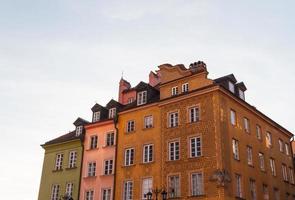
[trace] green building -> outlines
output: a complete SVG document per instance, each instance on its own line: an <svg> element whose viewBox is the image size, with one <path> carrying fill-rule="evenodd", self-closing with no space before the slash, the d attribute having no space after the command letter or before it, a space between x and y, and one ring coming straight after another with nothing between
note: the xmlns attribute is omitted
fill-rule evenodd
<svg viewBox="0 0 295 200"><path fill-rule="evenodd" d="M79 194L79 189L81 174L81 169L83 157L84 125L90 123L85 120L79 118L73 123L77 128L73 131L59 137L47 142L41 146L44 148L45 152L43 164L42 174L39 192L38 200L70 200L68 199L78 200Z"/></svg>

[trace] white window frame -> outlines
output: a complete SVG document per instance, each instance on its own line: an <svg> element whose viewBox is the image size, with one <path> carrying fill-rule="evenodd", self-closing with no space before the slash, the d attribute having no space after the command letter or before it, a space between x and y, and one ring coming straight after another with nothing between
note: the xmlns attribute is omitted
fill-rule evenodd
<svg viewBox="0 0 295 200"><path fill-rule="evenodd" d="M248 165L253 166L253 150L251 146L247 146L247 161Z"/></svg>
<svg viewBox="0 0 295 200"><path fill-rule="evenodd" d="M269 200L269 193L268 186L265 184L264 183L262 188L263 194L263 199L265 200Z"/></svg>
<svg viewBox="0 0 295 200"><path fill-rule="evenodd" d="M287 166L284 164L282 164L282 176L284 181L288 181L288 179Z"/></svg>
<svg viewBox="0 0 295 200"><path fill-rule="evenodd" d="M128 97L128 104L130 104L134 102L134 97L130 97L129 99Z"/></svg>
<svg viewBox="0 0 295 200"><path fill-rule="evenodd" d="M170 128L177 127L179 124L179 112L177 111L173 112L170 112L168 115L168 127Z"/></svg>
<svg viewBox="0 0 295 200"><path fill-rule="evenodd" d="M229 89L230 92L235 93L235 84L233 82L229 81L228 83Z"/></svg>
<svg viewBox="0 0 295 200"><path fill-rule="evenodd" d="M77 159L77 151L70 151L69 154L69 166L67 167L71 168L75 168L76 167Z"/></svg>
<svg viewBox="0 0 295 200"><path fill-rule="evenodd" d="M180 197L181 190L180 183L180 176L178 175L171 175L169 176L168 177L168 198L175 198Z"/></svg>
<svg viewBox="0 0 295 200"><path fill-rule="evenodd" d="M195 107L190 107L189 110L189 121L190 123L197 122L200 120L200 111L199 106L193 106Z"/></svg>
<svg viewBox="0 0 295 200"><path fill-rule="evenodd" d="M129 166L134 164L135 153L135 149L133 148L129 148L125 149L124 161L125 165L125 166Z"/></svg>
<svg viewBox="0 0 295 200"><path fill-rule="evenodd" d="M93 122L101 121L100 120L100 111L97 111L93 113Z"/></svg>
<svg viewBox="0 0 295 200"><path fill-rule="evenodd" d="M154 127L153 126L153 116L151 115L147 116L145 116L144 119L144 127L145 129L150 128Z"/></svg>
<svg viewBox="0 0 295 200"><path fill-rule="evenodd" d="M149 178L146 178L142 179L141 194L142 198L140 199L145 200L147 199L147 194L148 192L152 192L153 184L153 180L150 176Z"/></svg>
<svg viewBox="0 0 295 200"><path fill-rule="evenodd" d="M113 169L114 163L113 159L109 159L111 160L105 160L104 163L104 175L112 175L113 173Z"/></svg>
<svg viewBox="0 0 295 200"><path fill-rule="evenodd" d="M149 163L154 161L154 145L152 144L146 144L148 145L144 145L143 148L143 163Z"/></svg>
<svg viewBox="0 0 295 200"><path fill-rule="evenodd" d="M257 124L256 127L256 135L258 140L262 140L262 135L261 126Z"/></svg>
<svg viewBox="0 0 295 200"><path fill-rule="evenodd" d="M114 107L112 108L110 108L109 111L109 116L108 114L109 119L111 119L115 117L116 115L116 108Z"/></svg>
<svg viewBox="0 0 295 200"><path fill-rule="evenodd" d="M93 135L91 136L90 137L90 149L96 149L98 146L98 136L97 135Z"/></svg>
<svg viewBox="0 0 295 200"><path fill-rule="evenodd" d="M134 120L131 120L127 121L126 132L128 133L136 131L135 130L135 121Z"/></svg>
<svg viewBox="0 0 295 200"><path fill-rule="evenodd" d="M272 158L270 158L270 164L271 174L274 176L276 176L276 171L275 160Z"/></svg>
<svg viewBox="0 0 295 200"><path fill-rule="evenodd" d="M230 111L230 119L231 125L235 126L237 123L236 111L232 109Z"/></svg>
<svg viewBox="0 0 295 200"><path fill-rule="evenodd" d="M240 198L244 197L243 196L242 181L242 176L239 174L235 174L236 184L236 196Z"/></svg>
<svg viewBox="0 0 295 200"><path fill-rule="evenodd" d="M87 168L87 177L92 177L96 176L96 162L89 162Z"/></svg>
<svg viewBox="0 0 295 200"><path fill-rule="evenodd" d="M171 88L171 95L174 96L178 95L178 86L175 86Z"/></svg>
<svg viewBox="0 0 295 200"><path fill-rule="evenodd" d="M142 92L138 92L137 97L137 105L142 105L147 103L147 91L140 91Z"/></svg>
<svg viewBox="0 0 295 200"><path fill-rule="evenodd" d="M280 152L284 152L284 144L282 139L280 139L278 140L279 144L279 148Z"/></svg>
<svg viewBox="0 0 295 200"><path fill-rule="evenodd" d="M190 138L189 139L190 154L190 158L194 158L201 157L202 155L202 138L199 136L195 136Z"/></svg>
<svg viewBox="0 0 295 200"><path fill-rule="evenodd" d="M180 158L180 143L177 139L176 141L172 141L168 143L168 149L169 147L168 154L169 161L173 161L181 159Z"/></svg>
<svg viewBox="0 0 295 200"><path fill-rule="evenodd" d="M243 90L239 89L239 97L244 100L245 100L245 94Z"/></svg>
<svg viewBox="0 0 295 200"><path fill-rule="evenodd" d="M123 187L123 200L133 200L133 181L127 180L129 181L125 181Z"/></svg>
<svg viewBox="0 0 295 200"><path fill-rule="evenodd" d="M248 133L250 133L250 122L248 118L244 117L244 130Z"/></svg>
<svg viewBox="0 0 295 200"><path fill-rule="evenodd" d="M266 134L266 145L268 148L272 147L272 134L271 133L267 131Z"/></svg>
<svg viewBox="0 0 295 200"><path fill-rule="evenodd" d="M94 200L94 190L87 190L85 193L85 200Z"/></svg>
<svg viewBox="0 0 295 200"><path fill-rule="evenodd" d="M81 125L79 126L77 126L76 129L76 136L78 136L82 134L83 130L83 126Z"/></svg>
<svg viewBox="0 0 295 200"><path fill-rule="evenodd" d="M106 146L111 146L115 145L115 134L112 130L112 132L108 132L106 135Z"/></svg>
<svg viewBox="0 0 295 200"><path fill-rule="evenodd" d="M256 181L254 179L250 179L249 182L250 188L250 192L251 200L257 200L257 194L256 185Z"/></svg>
<svg viewBox="0 0 295 200"><path fill-rule="evenodd" d="M188 83L184 83L183 85L182 83L182 93L188 92L189 90L189 84Z"/></svg>
<svg viewBox="0 0 295 200"><path fill-rule="evenodd" d="M64 155L63 153L58 153L60 154L56 154L55 165L55 170L62 170L63 163L63 159Z"/></svg>
<svg viewBox="0 0 295 200"><path fill-rule="evenodd" d="M74 184L69 182L69 183L66 184L66 194L70 197L72 197L73 194Z"/></svg>
<svg viewBox="0 0 295 200"><path fill-rule="evenodd" d="M295 183L294 176L294 172L293 168L289 167L289 179L291 184L294 184Z"/></svg>
<svg viewBox="0 0 295 200"><path fill-rule="evenodd" d="M232 148L233 156L235 160L239 160L240 156L239 158L239 141L238 140L233 138L232 141Z"/></svg>
<svg viewBox="0 0 295 200"><path fill-rule="evenodd" d="M203 173L199 172L193 172L190 177L191 181L191 196L199 196L204 194L204 182Z"/></svg>
<svg viewBox="0 0 295 200"><path fill-rule="evenodd" d="M101 192L102 198L102 200L111 200L112 198L112 189L110 188L102 188Z"/></svg>
<svg viewBox="0 0 295 200"><path fill-rule="evenodd" d="M289 146L286 142L285 144L285 151L286 155L290 156L288 155L290 155Z"/></svg>
<svg viewBox="0 0 295 200"><path fill-rule="evenodd" d="M259 163L259 167L261 171L265 171L265 163L264 154L260 152L258 153Z"/></svg>
<svg viewBox="0 0 295 200"><path fill-rule="evenodd" d="M51 194L50 200L59 200L60 185L56 184L53 184L55 185L52 185Z"/></svg>

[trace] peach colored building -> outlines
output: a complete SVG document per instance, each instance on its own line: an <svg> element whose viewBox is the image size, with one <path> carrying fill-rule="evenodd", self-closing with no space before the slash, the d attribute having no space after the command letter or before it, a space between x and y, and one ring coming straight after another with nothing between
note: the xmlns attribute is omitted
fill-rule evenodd
<svg viewBox="0 0 295 200"><path fill-rule="evenodd" d="M84 149L83 164L82 169L81 176L80 199L111 200L113 196L114 187L114 174L116 142L116 130L114 124L114 120L116 117L116 113L120 106L118 102L111 100L108 105L104 107L98 104L95 104L92 109L93 113L93 117L92 121L89 125L85 126L86 134L85 132Z"/></svg>

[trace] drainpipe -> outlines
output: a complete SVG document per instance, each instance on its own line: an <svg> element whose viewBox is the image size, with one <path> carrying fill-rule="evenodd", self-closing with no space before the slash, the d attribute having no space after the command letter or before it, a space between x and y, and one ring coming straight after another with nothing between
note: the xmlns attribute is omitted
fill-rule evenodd
<svg viewBox="0 0 295 200"><path fill-rule="evenodd" d="M78 189L79 187L78 194L78 199L80 199L80 192L81 188L82 174L83 163L84 155L84 146L85 132L84 134L84 138L82 138L80 137L81 146L82 150L81 158L80 169L80 176L79 185Z"/></svg>
<svg viewBox="0 0 295 200"><path fill-rule="evenodd" d="M113 177L114 175L113 182L113 200L115 200L116 183L116 178L117 162L118 146L118 139L119 133L117 125L118 121L118 115L117 113L113 120L114 121L114 125L116 130L115 139L115 159L114 172Z"/></svg>

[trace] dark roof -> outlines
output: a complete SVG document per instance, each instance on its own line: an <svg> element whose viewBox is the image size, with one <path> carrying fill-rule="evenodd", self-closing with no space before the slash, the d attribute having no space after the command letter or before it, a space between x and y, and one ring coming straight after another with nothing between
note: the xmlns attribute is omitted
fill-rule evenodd
<svg viewBox="0 0 295 200"><path fill-rule="evenodd" d="M244 91L248 90L247 89L247 88L243 82L240 82L235 85Z"/></svg>
<svg viewBox="0 0 295 200"><path fill-rule="evenodd" d="M76 126L84 125L89 123L91 122L87 122L89 121L83 119L79 117L78 117L73 124Z"/></svg>
<svg viewBox="0 0 295 200"><path fill-rule="evenodd" d="M72 131L68 133L54 139L49 141L42 145L41 146L49 145L52 144L56 144L65 142L74 140L78 140L78 139L82 141L84 137L84 135L82 134L78 136L76 136L76 131Z"/></svg>
<svg viewBox="0 0 295 200"><path fill-rule="evenodd" d="M90 109L94 112L102 110L106 110L107 109L103 106L101 106L101 105L96 103L96 104Z"/></svg>
<svg viewBox="0 0 295 200"><path fill-rule="evenodd" d="M111 99L106 106L107 109L113 108L114 107L119 108L123 106L123 105L113 99Z"/></svg>
<svg viewBox="0 0 295 200"><path fill-rule="evenodd" d="M227 75L216 79L215 78L214 82L218 83L222 82L226 80L229 80L233 82L234 83L238 82L237 81L234 75L232 74Z"/></svg>

